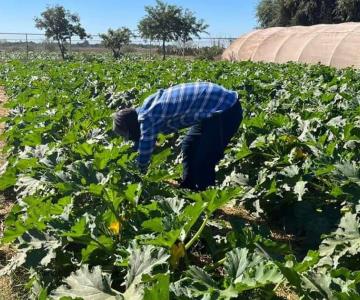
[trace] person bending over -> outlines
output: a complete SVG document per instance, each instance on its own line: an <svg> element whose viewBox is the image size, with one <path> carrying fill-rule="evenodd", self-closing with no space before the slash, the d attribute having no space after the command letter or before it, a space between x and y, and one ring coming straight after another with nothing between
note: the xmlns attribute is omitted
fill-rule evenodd
<svg viewBox="0 0 360 300"><path fill-rule="evenodd" d="M120 110L113 114L113 131L127 140L135 141L135 147L139 153L138 160L138 165L142 173L146 171L156 143L157 135L161 133L167 134L175 132L182 128L191 127L182 143L183 163L183 174L180 187L195 190L203 190L215 184L215 165L223 158L225 149L233 136L237 131L242 120L242 110L238 95L235 91L228 90L214 83L202 82L186 83L173 86L167 89L161 89L146 98L142 106L135 109L131 108Z"/></svg>

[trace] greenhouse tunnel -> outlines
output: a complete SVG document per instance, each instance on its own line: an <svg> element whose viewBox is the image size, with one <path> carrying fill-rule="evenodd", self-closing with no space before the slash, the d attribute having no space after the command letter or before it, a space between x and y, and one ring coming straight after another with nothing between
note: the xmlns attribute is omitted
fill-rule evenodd
<svg viewBox="0 0 360 300"><path fill-rule="evenodd" d="M276 27L255 30L236 39L223 53L222 58L226 60L237 61L256 61L284 63L291 61L304 63L315 64L319 63L338 68L353 67L360 68L360 23L348 22L350 23L332 24L325 24L310 26Z"/></svg>

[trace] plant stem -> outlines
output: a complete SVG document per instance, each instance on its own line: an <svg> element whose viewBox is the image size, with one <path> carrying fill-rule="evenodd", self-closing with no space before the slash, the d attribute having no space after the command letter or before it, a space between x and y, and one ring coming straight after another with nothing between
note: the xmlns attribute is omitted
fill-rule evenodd
<svg viewBox="0 0 360 300"><path fill-rule="evenodd" d="M206 267L205 268L206 271L209 271L215 269L223 264L224 264L225 260L226 262L226 257L223 258L215 263L212 264Z"/></svg>
<svg viewBox="0 0 360 300"><path fill-rule="evenodd" d="M309 184L323 192L324 192L325 189L323 189L325 188L321 186L312 182L308 182Z"/></svg>
<svg viewBox="0 0 360 300"><path fill-rule="evenodd" d="M252 154L260 155L261 156L268 158L273 158L276 156L266 153L265 153L253 151Z"/></svg>
<svg viewBox="0 0 360 300"><path fill-rule="evenodd" d="M205 227L207 222L208 222L209 218L209 217L207 214L203 222L198 230L191 240L185 245L185 250L188 250L193 244L200 236Z"/></svg>
<svg viewBox="0 0 360 300"><path fill-rule="evenodd" d="M286 279L283 279L274 287L273 292L275 292L279 287L285 280Z"/></svg>
<svg viewBox="0 0 360 300"><path fill-rule="evenodd" d="M314 280L309 276L307 274L303 274L299 273L299 275L309 281L319 292L324 298L324 299L328 300L327 294L320 285L317 284L315 280Z"/></svg>
<svg viewBox="0 0 360 300"><path fill-rule="evenodd" d="M272 261L274 261L270 255L263 249L263 247L259 246L261 245L256 242L253 244L264 254L266 258Z"/></svg>

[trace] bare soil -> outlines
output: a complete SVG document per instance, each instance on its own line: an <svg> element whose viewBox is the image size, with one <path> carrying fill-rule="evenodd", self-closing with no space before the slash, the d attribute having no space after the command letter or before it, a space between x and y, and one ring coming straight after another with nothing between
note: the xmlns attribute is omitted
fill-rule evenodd
<svg viewBox="0 0 360 300"><path fill-rule="evenodd" d="M13 203L8 199L6 199L4 194L0 194L0 237L2 236L3 230L3 223L6 216L11 210ZM7 110L3 106L3 105L7 100L7 98L3 87L0 87L0 117L3 117L7 115ZM0 139L0 167L2 167L6 161L4 155L4 153L2 153L2 149L5 145L3 140ZM0 135L3 133L4 129L4 124L0 122Z"/></svg>
<svg viewBox="0 0 360 300"><path fill-rule="evenodd" d="M0 117L6 116L7 115L7 111L4 107L3 109L3 104L6 102L7 98L4 91L3 87L0 87ZM4 124L2 123L0 123L0 134L3 132L4 128ZM4 162L3 157L4 156L0 155L0 167L2 166ZM4 141L0 140L0 149L2 149L4 145Z"/></svg>

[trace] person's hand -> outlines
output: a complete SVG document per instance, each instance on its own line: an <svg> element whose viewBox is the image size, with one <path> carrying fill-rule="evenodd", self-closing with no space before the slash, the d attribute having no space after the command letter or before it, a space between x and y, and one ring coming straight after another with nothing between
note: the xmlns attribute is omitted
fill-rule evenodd
<svg viewBox="0 0 360 300"><path fill-rule="evenodd" d="M141 174L145 175L147 172L148 167L146 166L139 166L141 165L138 166Z"/></svg>
<svg viewBox="0 0 360 300"><path fill-rule="evenodd" d="M175 188L179 188L180 187L180 183L177 181L173 179L165 179L167 180L163 180L170 185Z"/></svg>

